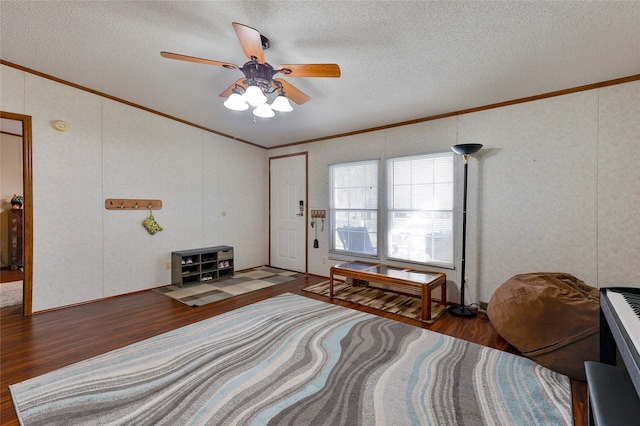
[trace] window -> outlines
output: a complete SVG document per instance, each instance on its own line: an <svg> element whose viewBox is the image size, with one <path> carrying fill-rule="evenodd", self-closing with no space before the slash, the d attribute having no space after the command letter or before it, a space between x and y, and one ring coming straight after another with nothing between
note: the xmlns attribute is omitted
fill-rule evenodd
<svg viewBox="0 0 640 426"><path fill-rule="evenodd" d="M379 160L330 165L329 169L330 189L330 213L329 221L331 232L331 252L337 253L370 256L378 256L378 178Z"/></svg>
<svg viewBox="0 0 640 426"><path fill-rule="evenodd" d="M434 264L447 267L453 266L453 203L454 195L453 174L453 153L432 154L392 159L387 161L388 186L387 239L387 258Z"/></svg>

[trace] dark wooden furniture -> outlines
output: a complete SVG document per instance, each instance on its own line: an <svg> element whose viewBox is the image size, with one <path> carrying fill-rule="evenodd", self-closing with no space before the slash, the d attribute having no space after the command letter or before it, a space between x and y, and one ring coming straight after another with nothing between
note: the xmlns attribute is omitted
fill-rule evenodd
<svg viewBox="0 0 640 426"><path fill-rule="evenodd" d="M433 290L439 287L441 290L441 297L438 301L446 306L446 275L443 273L406 268L357 261L340 264L330 267L330 297L334 296L334 276L341 276L354 279L355 285L360 281L371 281L376 283L385 284L392 288L395 287L412 291L419 290L421 295L422 308L422 312L421 316L422 320L431 320L431 303L432 299L431 294Z"/></svg>
<svg viewBox="0 0 640 426"><path fill-rule="evenodd" d="M230 277L234 276L234 262L233 247L227 246L216 246L205 248L195 249L172 252L172 284L177 286L182 287L186 284L192 284Z"/></svg>
<svg viewBox="0 0 640 426"><path fill-rule="evenodd" d="M24 231L23 224L24 218L23 209L9 209L9 219L8 223L9 231L9 263L12 270L16 270L23 267L24 257Z"/></svg>

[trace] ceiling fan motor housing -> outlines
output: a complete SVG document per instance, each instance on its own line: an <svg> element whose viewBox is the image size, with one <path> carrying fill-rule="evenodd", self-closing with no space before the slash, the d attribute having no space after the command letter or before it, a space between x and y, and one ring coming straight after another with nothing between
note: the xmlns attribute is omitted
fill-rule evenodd
<svg viewBox="0 0 640 426"><path fill-rule="evenodd" d="M266 62L261 64L254 60L252 60L244 64L240 69L246 77L246 83L250 84L254 82L264 91L268 93L273 92L272 83L273 76L279 71L274 69L272 66Z"/></svg>

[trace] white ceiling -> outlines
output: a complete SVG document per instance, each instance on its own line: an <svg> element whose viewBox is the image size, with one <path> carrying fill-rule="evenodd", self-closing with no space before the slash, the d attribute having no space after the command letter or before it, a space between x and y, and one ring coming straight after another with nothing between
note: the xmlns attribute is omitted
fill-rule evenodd
<svg viewBox="0 0 640 426"><path fill-rule="evenodd" d="M423 1L1 1L0 59L265 147L270 147L382 126L640 74L640 1L535 1L531 2ZM264 53L269 64L339 63L342 71L341 78L283 78L311 97L310 101L272 119L257 119L254 125L251 111L233 112L223 107L219 94L242 76L240 71L162 58L160 50L242 65L246 60L230 23L235 21L255 28L271 40L271 48Z"/></svg>

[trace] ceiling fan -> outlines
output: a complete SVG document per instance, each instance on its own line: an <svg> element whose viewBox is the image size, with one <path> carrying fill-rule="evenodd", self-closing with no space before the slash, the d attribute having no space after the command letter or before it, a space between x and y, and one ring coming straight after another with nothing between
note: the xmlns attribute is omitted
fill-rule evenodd
<svg viewBox="0 0 640 426"><path fill-rule="evenodd" d="M341 74L339 66L335 64L284 64L275 68L265 61L264 51L270 47L270 41L255 29L239 23L233 22L232 24L245 55L250 60L241 67L231 63L193 57L164 51L159 53L166 58L211 65L240 70L244 75L219 95L228 98L224 103L227 108L238 111L242 111L248 109L250 105L255 108L253 112L258 117L272 117L276 114L272 111L292 111L288 98L300 105L308 101L310 97L286 81L280 78L274 78L278 73L291 77L325 77L338 78ZM278 92L278 95L271 105L267 104L268 98L264 95Z"/></svg>

